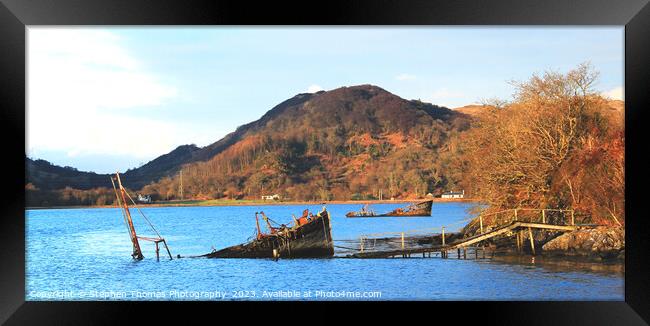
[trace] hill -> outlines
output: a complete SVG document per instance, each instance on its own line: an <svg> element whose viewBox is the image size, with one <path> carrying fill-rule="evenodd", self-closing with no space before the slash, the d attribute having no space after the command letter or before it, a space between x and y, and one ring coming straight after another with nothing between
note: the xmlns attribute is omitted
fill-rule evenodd
<svg viewBox="0 0 650 326"><path fill-rule="evenodd" d="M485 105L481 105L471 104L472 105L468 105L461 107L455 108L452 110L471 116L478 116L484 112L489 107Z"/></svg>
<svg viewBox="0 0 650 326"><path fill-rule="evenodd" d="M130 169L124 172L124 183L128 188L139 189L146 185L172 175L177 174L183 164L192 162L208 160L241 139L242 135L264 123L270 119L282 113L285 108L298 104L310 98L312 94L301 94L281 103L272 109L259 120L240 127L220 140L201 149L195 145L182 145L168 153L160 156L153 160L137 168ZM84 190L102 187L110 187L109 174L99 174L92 172L80 171L72 167L62 167L54 165L45 160L33 160L26 157L26 163L25 178L27 183L38 189L49 190L63 189L67 187Z"/></svg>
<svg viewBox="0 0 650 326"><path fill-rule="evenodd" d="M260 119L241 127L218 142L203 149L208 160L196 160L183 166L183 185L185 197L200 199L228 196L232 198L255 197L270 193L278 193L287 198L306 200L348 199L377 197L380 190L384 197L418 197L430 192L439 192L455 182L449 167L450 158L447 154L454 145L454 135L469 128L469 118L464 114L442 107L418 101L403 99L379 87L371 85L361 85L312 94L299 94L273 108ZM176 199L180 181L176 175L144 187L143 192L165 199Z"/></svg>
<svg viewBox="0 0 650 326"><path fill-rule="evenodd" d="M304 200L341 200L378 198L413 198L459 188L465 183L463 161L458 159L462 136L474 121L491 111L480 105L470 105L452 110L420 101L403 99L377 86L360 85L315 93L299 94L275 106L259 119L240 127L217 142L201 148L194 145L184 145L141 166L124 172L124 182L127 187L160 200L180 199L180 180L178 171L183 170L183 199L251 198L278 193L285 199ZM79 171L70 167L58 167L45 161L26 158L26 182L32 205L85 205L113 201L108 175ZM606 104L601 112L620 127L624 126L624 102L603 100Z"/></svg>

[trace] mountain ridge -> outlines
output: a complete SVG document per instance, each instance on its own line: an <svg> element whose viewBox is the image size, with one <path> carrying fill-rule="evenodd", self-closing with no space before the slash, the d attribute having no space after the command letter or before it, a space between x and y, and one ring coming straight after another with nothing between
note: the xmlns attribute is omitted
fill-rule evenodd
<svg viewBox="0 0 650 326"><path fill-rule="evenodd" d="M329 91L321 91L314 93L300 93L276 105L256 120L238 127L232 132L211 144L200 148L195 145L182 145L169 152L158 157L137 168L130 169L123 173L125 185L130 188L139 189L146 185L177 174L183 165L207 161L244 139L265 128L274 128L285 129L295 127L290 125L291 119L284 119L285 116L295 116L320 115L319 119L328 120L330 127L338 122L335 116L346 116L357 110L364 114L371 112L381 112L379 119L396 120L396 124L409 125L412 118L421 118L425 114L435 120L448 121L455 117L455 112L446 108L414 100L405 100L375 85L366 84L362 85L340 87ZM44 160L26 158L26 182L38 189L54 190L67 187L84 190L108 186L108 174L102 174L89 171L79 171L73 168L58 167ZM383 122L356 116L357 120L362 123L366 129L372 131L386 127ZM388 116L390 112L372 106L387 104L402 113L406 112L408 116ZM353 124L346 120L347 128L352 128ZM320 112L314 112L313 108L319 108ZM376 100L378 104L368 104ZM361 102L368 105L356 105ZM330 113L334 116L322 116Z"/></svg>
<svg viewBox="0 0 650 326"><path fill-rule="evenodd" d="M238 127L232 132L207 146L183 145L140 166L123 173L123 182L126 187L152 196L157 199L178 199L180 184L178 173L183 168L184 198L210 199L223 197L238 198L253 198L271 192L280 193L287 198L317 200L377 197L380 191L386 196L402 198L417 197L429 192L436 194L456 187L461 177L463 167L455 165L453 153L458 146L458 135L471 127L471 123L485 112L485 106L473 105L452 109L415 100L406 100L377 86L365 84L312 93L300 93L274 106L258 119ZM110 188L109 175L81 171L68 167L60 167L43 160L33 160L26 157L26 188L48 191L67 191L72 196L83 196L72 190L91 191L95 188ZM605 114L623 117L624 101L607 101L610 108Z"/></svg>

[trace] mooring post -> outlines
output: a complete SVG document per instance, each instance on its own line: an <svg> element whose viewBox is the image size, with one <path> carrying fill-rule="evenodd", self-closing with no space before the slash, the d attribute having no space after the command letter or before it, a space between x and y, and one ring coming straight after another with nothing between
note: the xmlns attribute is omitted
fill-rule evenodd
<svg viewBox="0 0 650 326"><path fill-rule="evenodd" d="M460 259L461 257L460 253L461 249L459 247L457 250L457 258Z"/></svg>
<svg viewBox="0 0 650 326"><path fill-rule="evenodd" d="M545 209L542 209L542 223L546 224L544 223L546 223L545 214Z"/></svg>
<svg viewBox="0 0 650 326"><path fill-rule="evenodd" d="M401 235L401 246L403 250L405 249L404 236L404 232L402 232Z"/></svg>
<svg viewBox="0 0 650 326"><path fill-rule="evenodd" d="M463 259L467 259L467 254L466 256L467 252L466 252L467 250L464 246L463 251Z"/></svg>
<svg viewBox="0 0 650 326"><path fill-rule="evenodd" d="M158 242L155 242L155 246L156 256L157 260L159 260L159 247Z"/></svg>
<svg viewBox="0 0 650 326"><path fill-rule="evenodd" d="M575 221L574 210L571 210L571 225L575 225Z"/></svg>
<svg viewBox="0 0 650 326"><path fill-rule="evenodd" d="M533 238L532 229L530 226L528 229L529 233L531 248L532 254L535 255L534 239Z"/></svg>
<svg viewBox="0 0 650 326"><path fill-rule="evenodd" d="M167 241L163 239L162 241L165 246L166 251L168 252L169 258L171 261L172 259L172 257L171 252L170 252L166 242ZM180 254L179 257L180 259Z"/></svg>
<svg viewBox="0 0 650 326"><path fill-rule="evenodd" d="M360 237L360 252L363 253L364 251L364 246L363 237Z"/></svg>
<svg viewBox="0 0 650 326"><path fill-rule="evenodd" d="M444 248L445 244L445 228L443 225L442 230L442 245Z"/></svg>
<svg viewBox="0 0 650 326"><path fill-rule="evenodd" d="M480 231L482 235L483 233L483 222L482 215L479 215L480 227Z"/></svg>

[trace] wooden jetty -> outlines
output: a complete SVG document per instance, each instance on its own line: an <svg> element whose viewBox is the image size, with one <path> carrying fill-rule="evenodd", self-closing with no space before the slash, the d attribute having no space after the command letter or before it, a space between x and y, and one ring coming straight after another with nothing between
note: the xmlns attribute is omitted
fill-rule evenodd
<svg viewBox="0 0 650 326"><path fill-rule="evenodd" d="M530 241L531 254L535 254L533 230L540 231L540 230L561 232L570 232L584 226L575 225L575 216L573 210L548 209L530 209L524 208L503 211L487 215L479 215L479 233L473 236L457 240L450 244L445 243L445 227L440 228L442 244L422 247L409 248L405 247L405 233L411 233L419 230L400 232L401 244L399 249L371 251L363 246L369 237L363 235L360 239L359 251L345 256L349 258L392 258L397 257L408 258L413 255L425 257L432 257L448 258L450 252L455 253L457 257L467 258L467 252L474 252L474 257L478 258L480 250L485 258L485 247L479 246L484 241L500 236L515 235L518 251L522 250L526 233ZM540 211L539 218L521 218L519 211ZM497 215L492 219L494 224L483 226L483 219L491 215ZM570 219L565 216L552 218L548 217L548 212L558 212L564 215L570 214ZM500 220L498 214L502 214Z"/></svg>

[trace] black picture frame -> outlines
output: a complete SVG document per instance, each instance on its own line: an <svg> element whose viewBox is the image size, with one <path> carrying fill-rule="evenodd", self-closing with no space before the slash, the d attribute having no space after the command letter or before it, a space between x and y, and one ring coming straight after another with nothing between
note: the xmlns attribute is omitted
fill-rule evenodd
<svg viewBox="0 0 650 326"><path fill-rule="evenodd" d="M283 321L282 313L289 312L303 324L309 322L309 314L316 314L318 319L346 310L367 322L384 319L386 315L396 316L404 322L411 317L424 317L421 322L430 323L442 322L441 316L448 315L454 323L483 322L503 324L644 325L650 320L650 271L648 267L648 238L644 218L643 189L647 168L643 138L644 122L648 121L650 73L647 65L650 58L650 7L647 0L610 1L604 0L545 1L523 0L467 0L449 1L395 0L333 1L305 3L270 1L209 1L123 0L117 1L77 0L0 0L0 118L2 122L3 166L2 199L0 222L0 267L2 278L0 282L0 320L10 325L41 324L113 324L130 321L135 314L147 317L151 323L165 320L174 315L186 316L186 320L224 320L224 316L240 317L231 310L242 306L238 303L134 302L25 302L25 242L24 183L25 153L25 25L348 25L608 25L625 26L626 211L629 218L626 222L625 302L420 302L416 304L366 303L362 302L348 304L332 303L296 304L274 303L270 307L255 303L247 305L240 318L261 322L272 315ZM264 306L265 313L258 312Z"/></svg>

